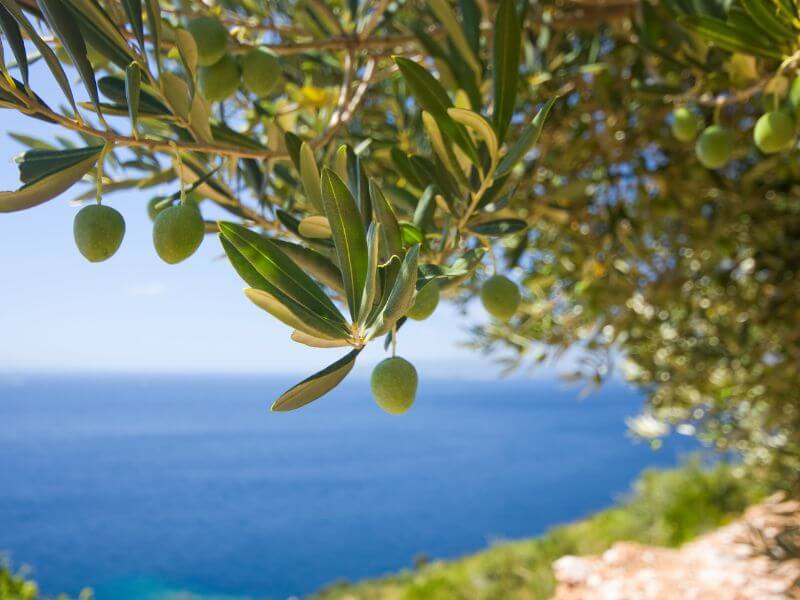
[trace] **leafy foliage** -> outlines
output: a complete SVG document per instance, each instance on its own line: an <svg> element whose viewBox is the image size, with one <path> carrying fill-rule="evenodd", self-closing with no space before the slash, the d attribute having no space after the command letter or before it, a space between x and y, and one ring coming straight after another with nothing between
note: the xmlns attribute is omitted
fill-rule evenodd
<svg viewBox="0 0 800 600"><path fill-rule="evenodd" d="M796 157L800 17L795 3L784 0L632 0L601 5L565 0L540 2L279 0L271 3L74 0L0 0L0 31L11 54L1 57L0 106L72 131L81 139L16 137L32 149L20 158L21 189L0 194L0 211L24 210L53 199L82 178L96 183L80 200L171 184L175 193L150 200L154 215L175 203L200 205L207 233L218 233L231 264L248 284L247 298L292 328L292 339L312 347L345 347L344 357L290 390L273 407L291 409L315 400L346 376L364 345L381 336L395 345L418 290L434 278L446 297L466 302L494 272L505 271L522 286L522 304L509 319L474 328L473 344L502 354L508 368L549 358L576 346L586 354L580 376L599 383L622 356L629 379L649 393L648 418L694 430L722 449L744 453L748 461L777 470L797 484L800 471L800 411L795 400L798 381L798 195ZM63 92L63 105L52 107L36 94L29 63L40 59ZM184 244L174 260L186 259L196 244ZM169 235L191 237L177 225Z"/></svg>

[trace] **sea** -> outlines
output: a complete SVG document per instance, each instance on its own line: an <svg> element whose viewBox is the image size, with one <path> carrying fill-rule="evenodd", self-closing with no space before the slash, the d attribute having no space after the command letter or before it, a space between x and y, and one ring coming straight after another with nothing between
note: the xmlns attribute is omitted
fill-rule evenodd
<svg viewBox="0 0 800 600"><path fill-rule="evenodd" d="M540 534L552 526L582 518L623 498L643 468L674 466L696 446L689 438L673 436L658 451L626 434L625 417L638 414L644 400L636 391L613 381L582 400L579 388L544 379L422 381L415 405L402 417L386 415L372 402L367 379L355 377L315 403L292 413L269 413L268 406L294 379L277 377L188 375L0 375L0 550L16 569L24 565L46 594L76 594L88 586L99 600L256 600L301 597L336 581L354 581L411 568L416 560L454 558L481 550L491 544Z"/></svg>

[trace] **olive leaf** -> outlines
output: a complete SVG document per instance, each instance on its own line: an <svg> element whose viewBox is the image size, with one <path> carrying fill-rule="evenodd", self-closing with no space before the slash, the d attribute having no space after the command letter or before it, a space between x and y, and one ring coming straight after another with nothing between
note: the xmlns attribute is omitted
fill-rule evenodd
<svg viewBox="0 0 800 600"><path fill-rule="evenodd" d="M292 340L310 347L319 348L331 348L344 347L350 345L348 340L342 339L334 340L334 339L318 337L301 330L295 330L290 336Z"/></svg>
<svg viewBox="0 0 800 600"><path fill-rule="evenodd" d="M119 67L124 70L127 65L138 58L127 42L126 38L109 16L95 0L62 0L69 8L87 44L91 46Z"/></svg>
<svg viewBox="0 0 800 600"><path fill-rule="evenodd" d="M352 319L356 320L359 312L363 290L367 275L367 265L368 261L366 235L362 218L351 192L339 176L330 169L324 168L321 178L322 197L332 234L340 268L342 272L347 301Z"/></svg>
<svg viewBox="0 0 800 600"><path fill-rule="evenodd" d="M537 142L540 136L545 121L557 97L548 100L525 129L520 137L509 150L507 154L502 158L495 172L495 178L498 179L509 172Z"/></svg>
<svg viewBox="0 0 800 600"><path fill-rule="evenodd" d="M314 209L321 214L325 213L324 205L322 200L320 174L313 151L308 143L302 142L299 153L300 175L306 195Z"/></svg>
<svg viewBox="0 0 800 600"><path fill-rule="evenodd" d="M417 271L420 246L416 244L408 250L386 301L382 309L376 316L374 320L370 325L366 338L371 339L383 335L390 330L395 323L408 312L413 302L417 277Z"/></svg>
<svg viewBox="0 0 800 600"><path fill-rule="evenodd" d="M131 25L132 29L142 51L145 49L144 38L144 29L142 13L142 0L123 0L122 3L128 21Z"/></svg>
<svg viewBox="0 0 800 600"><path fill-rule="evenodd" d="M316 373L282 394L274 403L271 408L272 411L290 411L301 407L317 399L335 388L350 372L361 349L354 349L344 356L321 371Z"/></svg>
<svg viewBox="0 0 800 600"><path fill-rule="evenodd" d="M490 157L494 164L497 160L499 148L497 135L486 119L479 114L472 111L460 108L450 108L447 112L455 121L464 125L475 132L485 143Z"/></svg>
<svg viewBox="0 0 800 600"><path fill-rule="evenodd" d="M380 249L381 247L380 260L381 264L385 264L394 256L400 257L403 251L402 246L402 238L399 224L393 209L380 188L374 180L369 179L369 190L372 208L374 213L376 222L380 224Z"/></svg>
<svg viewBox="0 0 800 600"><path fill-rule="evenodd" d="M432 115L445 135L451 138L466 154L475 164L479 164L479 158L473 143L463 126L455 122L447 113L447 109L453 106L452 102L443 87L427 70L417 63L406 58L395 56L394 60L420 106Z"/></svg>
<svg viewBox="0 0 800 600"><path fill-rule="evenodd" d="M275 296L261 289L253 288L246 288L244 292L247 298L258 307L264 310L283 323L296 330L304 333L316 339L322 339L330 342L341 341L347 343L346 338L340 335L338 337L329 335L323 331L316 329L312 325L295 314L289 304L284 303Z"/></svg>
<svg viewBox="0 0 800 600"><path fill-rule="evenodd" d="M526 221L519 219L509 218L507 219L499 219L487 221L483 221L478 223L468 225L468 228L476 234L488 236L503 236L513 234L525 229L529 226Z"/></svg>
<svg viewBox="0 0 800 600"><path fill-rule="evenodd" d="M430 0L429 6L444 27L457 50L477 76L481 71L481 67L472 48L467 40L464 31L458 21L455 13L447 0Z"/></svg>
<svg viewBox="0 0 800 600"><path fill-rule="evenodd" d="M227 222L219 222L220 236L232 245L237 251L261 277L269 283L269 290L248 281L253 286L270 293L286 304L284 297L291 299L306 311L329 325L327 329L313 326L326 333L333 330L332 337L339 337L349 335L349 328L338 309L314 280L309 276L269 239L235 223Z"/></svg>
<svg viewBox="0 0 800 600"><path fill-rule="evenodd" d="M160 48L161 48L161 9L159 4L159 0L144 0L145 6L145 10L149 27L157 71L160 76L162 68Z"/></svg>
<svg viewBox="0 0 800 600"><path fill-rule="evenodd" d="M493 85L494 105L493 120L499 144L503 142L513 114L516 98L519 75L519 66L521 46L521 25L519 16L517 12L515 0L500 0L496 15L493 52Z"/></svg>
<svg viewBox="0 0 800 600"><path fill-rule="evenodd" d="M125 74L125 93L131 127L136 137L137 131L136 127L138 118L141 93L141 72L137 63L133 62L128 65Z"/></svg>
<svg viewBox="0 0 800 600"><path fill-rule="evenodd" d="M29 88L29 69L26 50L19 26L12 16L4 6L0 5L0 29L5 37L15 57L25 87Z"/></svg>
<svg viewBox="0 0 800 600"><path fill-rule="evenodd" d="M370 226L367 235L368 261L366 282L365 283L359 312L357 320L358 323L364 323L371 312L376 298L379 280L378 271L380 233L381 225L377 222L373 222Z"/></svg>
<svg viewBox="0 0 800 600"><path fill-rule="evenodd" d="M69 82L61 64L53 51L42 39L31 23L24 14L16 0L0 0L0 2L14 18L19 25L25 32L28 37L33 43L47 64L49 68L59 85L71 107L77 112L77 107Z"/></svg>
<svg viewBox="0 0 800 600"><path fill-rule="evenodd" d="M73 16L62 0L37 0L38 5L51 29L59 38L76 68L93 103L100 116L101 116L97 86L93 68L88 59L85 41Z"/></svg>
<svg viewBox="0 0 800 600"><path fill-rule="evenodd" d="M188 123L191 106L190 90L188 84L183 78L168 71L164 71L161 75L160 81L162 93L175 114Z"/></svg>
<svg viewBox="0 0 800 600"><path fill-rule="evenodd" d="M0 191L0 212L13 212L33 207L52 199L61 194L78 181L93 168L102 151L103 146L95 146L78 153L74 150L56 151L43 151L33 150L26 153L31 162L27 165L24 156L19 170L24 173L25 183L18 191Z"/></svg>
<svg viewBox="0 0 800 600"><path fill-rule="evenodd" d="M288 256L299 266L323 284L340 294L344 293L341 271L330 260L320 253L306 247L283 240L275 239L272 241Z"/></svg>
<svg viewBox="0 0 800 600"><path fill-rule="evenodd" d="M121 105L127 104L128 100L126 89L126 83L124 79L114 76L106 76L101 78L97 81L98 87L101 93L109 99ZM139 108L141 112L156 115L167 115L171 111L153 94L147 90L153 89L140 83L139 102Z"/></svg>
<svg viewBox="0 0 800 600"><path fill-rule="evenodd" d="M449 172L457 175L460 179L465 180L464 174L457 162L452 150L444 139L436 121L430 113L423 111L422 116L423 123L434 150L443 164Z"/></svg>

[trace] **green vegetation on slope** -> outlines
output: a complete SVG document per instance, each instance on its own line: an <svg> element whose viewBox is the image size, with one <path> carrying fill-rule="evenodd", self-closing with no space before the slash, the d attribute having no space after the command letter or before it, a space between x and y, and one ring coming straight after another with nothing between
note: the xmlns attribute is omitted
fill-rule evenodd
<svg viewBox="0 0 800 600"><path fill-rule="evenodd" d="M666 471L649 470L644 472L629 496L617 507L600 512L580 522L553 528L541 537L523 541L499 544L483 552L454 561L439 561L384 578L353 584L344 583L333 585L314 596L314 600L376 600L531 599L550 598L555 586L551 563L562 555L598 554L620 540L630 540L653 545L677 546L706 531L728 522L750 504L762 497L766 491L729 464L720 464L705 470L698 459L693 459L680 468Z"/></svg>

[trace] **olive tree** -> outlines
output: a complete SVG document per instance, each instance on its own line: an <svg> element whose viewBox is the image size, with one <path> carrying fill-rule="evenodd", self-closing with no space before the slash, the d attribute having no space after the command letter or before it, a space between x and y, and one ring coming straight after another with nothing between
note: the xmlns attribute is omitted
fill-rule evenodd
<svg viewBox="0 0 800 600"><path fill-rule="evenodd" d="M442 295L458 303L478 295L492 320L474 328L471 344L498 354L508 367L539 362L573 347L585 353L580 376L600 383L620 359L629 379L648 393L647 419L633 424L644 434L663 434L671 424L789 474L800 471L798 384L798 196L795 140L800 16L793 0L545 1L275 0L0 0L0 27L5 43L0 82L0 105L75 133L54 142L15 136L31 148L19 157L20 190L0 193L0 211L26 210L58 197L82 180L91 183L74 223L76 246L89 261L109 260L124 240L124 216L101 202L110 193L173 184L173 193L149 201L155 251L167 264L187 260L212 233L247 286L246 298L291 328L293 341L314 347L346 349L342 358L282 394L272 409L291 411L317 399L343 381L366 344L381 340L393 354L373 371L372 388L377 403L391 414L407 411L416 394L417 371L394 351L402 327L433 314ZM38 95L28 64L43 60L63 94L63 103L53 108ZM204 218L212 204L229 213L228 221Z"/></svg>

